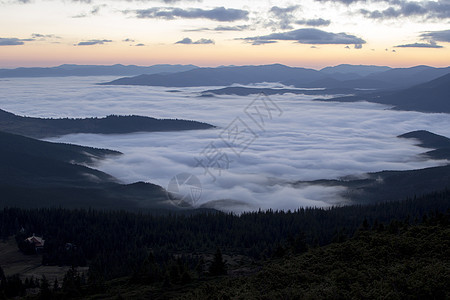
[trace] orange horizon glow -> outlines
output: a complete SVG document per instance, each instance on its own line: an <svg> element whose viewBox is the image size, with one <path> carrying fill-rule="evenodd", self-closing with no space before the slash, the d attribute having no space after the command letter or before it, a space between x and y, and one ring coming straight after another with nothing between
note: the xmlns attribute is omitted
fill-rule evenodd
<svg viewBox="0 0 450 300"><path fill-rule="evenodd" d="M0 68L30 67L51 67L63 64L76 64L109 65L118 64L147 66L157 64L192 64L202 67L214 67L222 65L257 65L279 63L291 66L319 69L328 66L342 64L383 65L391 67L410 67L418 65L427 65L435 67L448 67L450 63L446 49L421 49L403 48L379 49L371 50L367 45L360 49L346 49L344 45L319 45L313 48L309 45L295 44L285 42L272 45L254 46L242 43L236 43L228 45L156 45L140 47L117 45L75 46L71 45L58 45L9 46L0 48Z"/></svg>

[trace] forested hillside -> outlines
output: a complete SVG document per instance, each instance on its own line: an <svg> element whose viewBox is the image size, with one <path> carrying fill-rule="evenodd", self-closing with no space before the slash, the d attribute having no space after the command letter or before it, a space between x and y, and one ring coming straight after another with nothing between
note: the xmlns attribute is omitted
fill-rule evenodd
<svg viewBox="0 0 450 300"><path fill-rule="evenodd" d="M441 216L449 209L450 191L446 190L415 199L364 206L352 206L327 209L312 208L286 212L270 211L246 213L239 216L217 212L186 215L155 216L125 212L104 212L88 210L40 209L29 210L6 208L0 213L0 235L4 238L15 234L18 244L34 232L46 239L42 261L44 265L58 265L89 266L89 273L82 276L74 269L65 283L72 282L75 295L84 296L107 292L113 289L130 290L157 295L169 295L182 289L204 296L205 291L215 291L220 299L223 290L230 297L248 286L250 295L259 288L259 280L267 292L272 289L272 296L317 295L326 284L323 296L339 295L343 297L379 295L378 287L392 288L397 275L407 276L410 267L413 276L428 276L435 266L441 266L432 284L421 283L405 277L406 283L396 282L408 286L400 286L395 296L412 295L415 289L427 295L434 295L438 298L449 291L438 283L448 275L443 267L447 262L444 255L448 249L444 237L448 238L448 216ZM238 278L231 279L210 279L214 275L227 273ZM16 294L25 293L25 287L23 283ZM381 280L381 274L386 274L388 281ZM305 256L296 256L314 248ZM425 232L433 234L423 239ZM416 227L424 221L424 227ZM323 248L331 243L338 244ZM434 221L427 223L431 216Z"/></svg>

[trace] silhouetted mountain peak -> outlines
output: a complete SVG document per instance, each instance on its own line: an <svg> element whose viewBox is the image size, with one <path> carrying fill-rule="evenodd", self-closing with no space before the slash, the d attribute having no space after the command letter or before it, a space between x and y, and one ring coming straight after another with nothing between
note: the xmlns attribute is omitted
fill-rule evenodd
<svg viewBox="0 0 450 300"><path fill-rule="evenodd" d="M404 138L415 139L419 141L420 143L419 145L426 148L435 148L433 149L445 148L450 147L450 139L444 136L440 135L424 130L416 130L418 131L414 131L403 134L397 137Z"/></svg>

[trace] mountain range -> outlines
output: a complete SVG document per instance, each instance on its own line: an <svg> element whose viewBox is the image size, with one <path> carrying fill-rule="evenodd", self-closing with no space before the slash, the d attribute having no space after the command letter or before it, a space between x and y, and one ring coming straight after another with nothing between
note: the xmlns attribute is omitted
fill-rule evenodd
<svg viewBox="0 0 450 300"><path fill-rule="evenodd" d="M433 80L404 89L392 91L384 91L374 92L362 95L358 95L339 97L326 100L329 101L340 101L344 102L353 101L366 101L384 104L391 105L396 109L403 110L411 110L425 112L446 113L450 113L450 73L449 73Z"/></svg>
<svg viewBox="0 0 450 300"><path fill-rule="evenodd" d="M395 68L368 66L358 66L342 65L318 70L287 66L278 64L270 65L248 66L236 66L212 68L199 68L181 72L166 74L143 74L138 76L121 78L110 82L100 83L106 85L133 85L179 87L206 86L229 86L235 84L247 85L264 82L278 82L290 86L301 88L359 88L388 89L403 88L435 79L446 74L450 73L450 67L442 68L437 68L426 66L419 66L408 68Z"/></svg>
<svg viewBox="0 0 450 300"><path fill-rule="evenodd" d="M0 78L29 77L54 77L77 76L130 76L142 74L170 73L191 70L199 67L192 65L178 65L162 64L145 67L144 66L128 65L124 65L118 64L109 66L105 65L83 65L65 64L60 66L44 68L40 67L28 68L0 69Z"/></svg>

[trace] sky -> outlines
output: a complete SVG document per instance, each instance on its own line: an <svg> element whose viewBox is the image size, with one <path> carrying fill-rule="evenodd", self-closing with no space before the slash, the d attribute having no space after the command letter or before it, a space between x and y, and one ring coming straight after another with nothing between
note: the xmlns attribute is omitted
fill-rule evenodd
<svg viewBox="0 0 450 300"><path fill-rule="evenodd" d="M293 66L317 68L344 63L384 65L395 67L405 67L423 64L439 67L450 65L450 0L427 1L391 0L334 0L275 1L233 0L226 1L206 0L0 0L0 68L40 66L53 66L65 63L86 64L125 64L150 65L163 63L176 64L195 64L201 66L237 65L281 63Z"/></svg>

